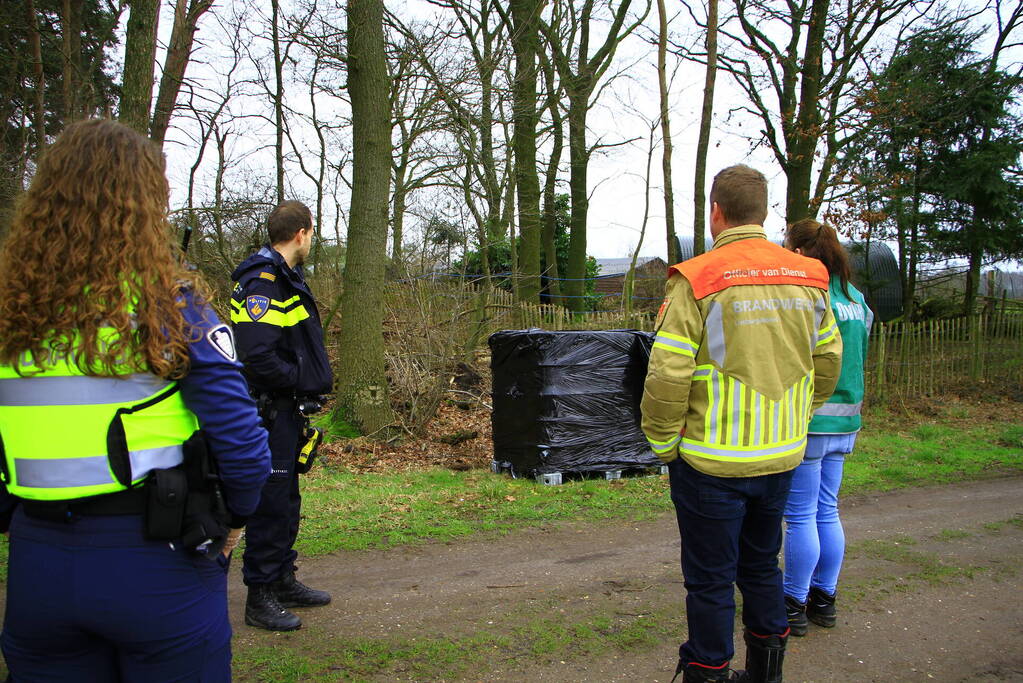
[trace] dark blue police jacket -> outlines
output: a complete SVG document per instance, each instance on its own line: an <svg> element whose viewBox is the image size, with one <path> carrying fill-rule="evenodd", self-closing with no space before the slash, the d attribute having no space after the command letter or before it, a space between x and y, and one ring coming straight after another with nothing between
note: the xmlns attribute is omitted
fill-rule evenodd
<svg viewBox="0 0 1023 683"><path fill-rule="evenodd" d="M321 395L332 390L333 377L323 342L323 332L317 307L299 266L296 270L289 267L281 254L266 244L239 265L231 275L236 284L232 294L231 313L239 356L251 388L257 393L266 393L276 397L293 395L299 397Z"/></svg>

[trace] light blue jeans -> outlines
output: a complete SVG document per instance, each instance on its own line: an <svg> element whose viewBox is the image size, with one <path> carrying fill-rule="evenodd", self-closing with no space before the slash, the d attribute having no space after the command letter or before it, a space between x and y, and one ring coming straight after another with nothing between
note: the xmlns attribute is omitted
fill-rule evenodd
<svg viewBox="0 0 1023 683"><path fill-rule="evenodd" d="M807 438L807 446L803 461L794 472L784 517L786 524L784 547L784 594L805 603L811 585L829 594L835 594L845 548L845 538L838 511L838 495L841 484L845 456L853 451L857 433L847 434L810 434Z"/></svg>

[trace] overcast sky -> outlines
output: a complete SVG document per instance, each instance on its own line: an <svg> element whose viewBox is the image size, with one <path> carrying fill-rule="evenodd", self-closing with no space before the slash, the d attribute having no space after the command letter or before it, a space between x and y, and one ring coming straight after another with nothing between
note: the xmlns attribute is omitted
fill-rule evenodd
<svg viewBox="0 0 1023 683"><path fill-rule="evenodd" d="M612 147L594 155L589 167L590 203L587 252L598 258L629 257L639 242L644 206L644 178L648 143L647 132L659 109L654 48L636 34L623 43L609 72L625 71L603 94L590 114L590 145L598 140L610 144L637 137L631 144ZM780 237L784 228L785 179L766 146L751 151L750 140L759 137L759 120L729 115L729 109L744 99L727 74L719 72L710 145L707 185L718 170L734 163L746 163L763 171L769 180L770 211L766 226L769 236ZM682 236L692 234L695 152L703 93L704 67L684 62L677 69L670 91L674 153L673 162L676 231ZM230 182L237 184L242 177L259 180L267 187L274 186L273 129L268 121L245 117L232 124ZM230 64L230 41L212 14L202 19L195 62L189 66L188 76L216 91L221 87ZM192 128L182 113L173 121L167 144L168 172L173 189L172 206L184 205L189 167L195 162L196 144L188 138ZM640 255L667 257L662 188L659 128L651 170L649 219ZM236 117L271 111L266 96L250 96L233 101L228 110ZM420 0L388 4L389 9L426 19L441 10ZM211 144L200 175L200 195L210 196L216 153ZM307 111L305 86L295 80L288 84L290 105ZM296 163L289 167L288 180L298 194L311 193L311 185L301 174ZM335 98L317 98L321 117L342 106ZM687 14L680 14L670 28L684 38L691 22ZM243 42L256 53L266 54L269 47L248 36ZM165 5L160 32L166 42L172 19ZM220 3L211 11L224 16L241 3ZM560 191L568 192L567 142ZM656 7L645 22L651 30L656 26ZM339 203L347 211L349 199L345 189ZM252 75L251 67L242 66L237 75ZM313 145L309 127L305 127L306 144ZM406 222L412 229L416 221L411 215ZM259 21L250 11L249 21ZM669 55L669 69L676 59Z"/></svg>

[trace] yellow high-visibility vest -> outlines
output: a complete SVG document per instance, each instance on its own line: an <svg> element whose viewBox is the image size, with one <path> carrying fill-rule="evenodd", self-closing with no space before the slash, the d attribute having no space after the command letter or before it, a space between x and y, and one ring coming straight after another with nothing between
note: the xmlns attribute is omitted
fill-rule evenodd
<svg viewBox="0 0 1023 683"><path fill-rule="evenodd" d="M19 374L12 365L0 365L0 438L2 445L2 477L10 494L21 498L42 501L63 501L123 491L142 482L152 469L173 467L183 462L183 444L198 428L198 419L184 404L177 383L148 373L128 373L115 377L96 377L83 374L72 361L53 357L41 368L29 358L22 357ZM100 336L109 338L114 330L105 328Z"/></svg>

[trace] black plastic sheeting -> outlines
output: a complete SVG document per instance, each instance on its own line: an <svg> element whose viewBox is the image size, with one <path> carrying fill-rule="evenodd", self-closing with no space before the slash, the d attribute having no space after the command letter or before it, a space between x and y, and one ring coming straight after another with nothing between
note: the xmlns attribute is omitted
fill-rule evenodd
<svg viewBox="0 0 1023 683"><path fill-rule="evenodd" d="M497 466L511 469L517 477L558 472L600 472L660 464L640 430L640 404L653 338L653 334L632 330L590 331L550 331L533 329L496 332L489 339L493 385L493 437Z"/></svg>

